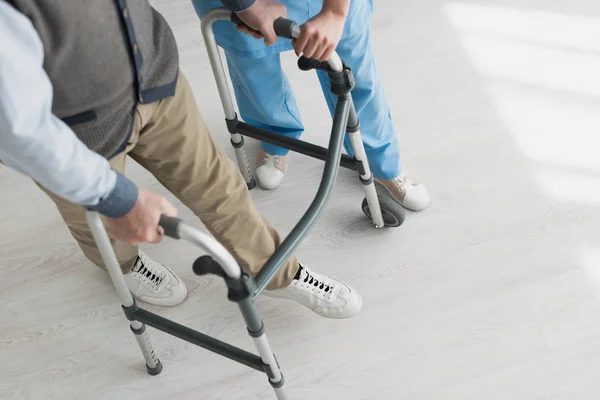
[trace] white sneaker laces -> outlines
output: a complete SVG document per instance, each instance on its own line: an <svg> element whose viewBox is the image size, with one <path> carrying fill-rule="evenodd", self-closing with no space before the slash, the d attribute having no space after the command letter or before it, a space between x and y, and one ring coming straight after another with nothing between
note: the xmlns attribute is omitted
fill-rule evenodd
<svg viewBox="0 0 600 400"><path fill-rule="evenodd" d="M402 174L397 177L393 178L392 181L397 187L403 190L407 190L405 189L413 184L411 180L406 178L404 174Z"/></svg>
<svg viewBox="0 0 600 400"><path fill-rule="evenodd" d="M319 276L303 267L305 274L304 278L299 279L303 282L314 287L315 291L319 292L324 296L331 298L334 290L335 284L325 276Z"/></svg>
<svg viewBox="0 0 600 400"><path fill-rule="evenodd" d="M166 273L162 273L158 271L151 267L149 262L144 256L140 254L131 272L142 282L147 286L151 288L156 292L160 292L168 280L164 279L168 276Z"/></svg>
<svg viewBox="0 0 600 400"><path fill-rule="evenodd" d="M280 169L282 161L282 157L278 155L268 154L270 153L264 153L264 155L262 159L265 165L270 165L269 164L276 167L276 168Z"/></svg>

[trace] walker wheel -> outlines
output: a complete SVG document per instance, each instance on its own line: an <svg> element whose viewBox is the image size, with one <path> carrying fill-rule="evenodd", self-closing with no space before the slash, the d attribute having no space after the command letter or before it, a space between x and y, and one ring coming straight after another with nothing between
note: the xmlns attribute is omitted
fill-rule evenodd
<svg viewBox="0 0 600 400"><path fill-rule="evenodd" d="M378 198L385 226L386 227L396 227L401 226L405 219L405 213L401 205L400 205L393 200L389 198L381 196L378 196ZM362 203L361 207L364 213L371 219L371 215L368 203L366 197Z"/></svg>

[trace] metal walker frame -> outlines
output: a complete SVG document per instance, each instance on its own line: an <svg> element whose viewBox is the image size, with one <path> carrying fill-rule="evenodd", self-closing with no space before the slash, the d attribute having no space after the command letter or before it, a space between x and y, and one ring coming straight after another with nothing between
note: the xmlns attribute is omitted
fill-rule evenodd
<svg viewBox="0 0 600 400"><path fill-rule="evenodd" d="M86 218L103 259L122 306L145 360L148 373L155 376L162 371L162 364L156 355L146 332L147 325L201 347L266 374L278 400L290 399L284 389L284 377L267 339L264 325L257 312L254 302L308 232L321 212L329 196L340 166L357 170L366 192L363 209L372 219L375 227L380 228L386 225L399 226L403 220L403 214L396 215L383 206L385 198L377 196L360 134L359 124L350 93L353 86L352 74L335 53L325 64L301 57L299 64L302 69L321 69L327 71L331 79L332 90L338 97L328 149L298 140L283 137L275 133L249 125L237 119L212 27L215 20L228 20L239 23L236 15L225 9L214 9L202 19L202 30L239 166L249 188L255 185L244 148L243 135L286 147L290 149L325 161L323 177L314 200L302 218L254 278L243 271L228 251L212 237L187 225L177 218L161 216L160 223L166 236L187 241L197 246L208 254L197 259L192 266L197 275L215 274L223 278L228 288L228 299L237 303L258 353L254 354L138 307L128 288L110 241L99 214L87 211ZM279 18L274 25L278 36L293 38L299 36L299 27L292 21ZM355 154L354 159L341 153L345 131L349 133Z"/></svg>
<svg viewBox="0 0 600 400"><path fill-rule="evenodd" d="M333 118L329 146L325 148L300 140L287 137L271 131L254 126L239 120L235 111L213 29L214 21L227 20L237 24L242 22L237 15L222 7L209 12L202 19L201 27L211 66L218 90L239 168L250 190L256 186L244 146L244 136L286 148L292 151L325 161L325 169L322 181L314 201L318 201L327 196L337 175L337 165L357 171L365 192L365 198L361 206L364 213L371 218L375 228L396 227L402 224L405 217L403 208L387 195L378 196L361 136L360 125L351 95L354 84L354 78L351 69L344 64L337 53L332 54L327 62L319 62L303 57L299 58L298 65L300 69L306 71L316 69L326 71L329 75L332 91L338 98ZM280 18L274 24L276 34L282 38L295 39L300 35L300 27L291 20ZM354 154L353 158L341 152L344 136L347 131Z"/></svg>

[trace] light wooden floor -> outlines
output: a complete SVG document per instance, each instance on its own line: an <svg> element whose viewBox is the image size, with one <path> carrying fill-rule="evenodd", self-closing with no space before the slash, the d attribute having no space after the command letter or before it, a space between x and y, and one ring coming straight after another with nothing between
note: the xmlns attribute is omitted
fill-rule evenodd
<svg viewBox="0 0 600 400"><path fill-rule="evenodd" d="M375 232L360 212L361 189L352 173L342 172L328 208L300 250L302 259L313 268L344 279L361 291L365 302L363 314L351 320L332 321L319 318L292 304L261 300L259 306L294 399L529 400L576 400L600 398L600 159L598 155L600 122L600 3L595 0L514 0L444 1L376 0L373 43L401 141L405 169L427 183L434 202L424 213L409 215L403 228ZM166 335L149 331L166 369L159 377L149 377L106 275L86 262L50 203L31 182L4 167L0 172L0 399L268 399L272 394L263 376ZM198 253L186 244L169 241L146 249L153 257L172 266L185 280L191 295L181 307L157 310L160 314L250 349L251 345L235 306L227 302L222 282L195 278L189 264ZM232 154L196 18L187 0L153 2L172 24L180 46L182 67L192 84L201 109L216 138ZM294 155L287 180L277 192L252 191L253 196L265 216L285 233L294 225L315 192L322 164ZM295 70L292 54L283 59L297 94L307 128L305 139L326 144L329 119L315 76ZM141 184L160 191L157 183L131 161L128 174ZM191 213L180 206L181 216L191 221Z"/></svg>

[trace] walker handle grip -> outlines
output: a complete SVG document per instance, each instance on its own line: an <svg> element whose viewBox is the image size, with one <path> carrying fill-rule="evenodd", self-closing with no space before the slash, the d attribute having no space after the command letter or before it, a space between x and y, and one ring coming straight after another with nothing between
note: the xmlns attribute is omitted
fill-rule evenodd
<svg viewBox="0 0 600 400"><path fill-rule="evenodd" d="M297 23L292 20L287 19L280 17L274 21L273 27L277 36L290 39L297 39L300 35L301 31Z"/></svg>
<svg viewBox="0 0 600 400"><path fill-rule="evenodd" d="M205 275L211 274L219 276L223 278L227 278L227 276L224 272L221 266L209 255L205 255L198 258L193 264L193 270L195 274L200 276Z"/></svg>
<svg viewBox="0 0 600 400"><path fill-rule="evenodd" d="M298 25L294 21L280 17L274 21L273 27L276 35L283 38L294 39L298 38L300 34L300 29ZM235 12L232 12L230 18L230 19L233 24L240 25L240 24L245 25L245 24Z"/></svg>
<svg viewBox="0 0 600 400"><path fill-rule="evenodd" d="M184 222L180 219L175 217L171 217L163 215L159 219L159 224L163 229L166 236L176 239L180 239L179 227Z"/></svg>
<svg viewBox="0 0 600 400"><path fill-rule="evenodd" d="M231 22L234 24L238 25L240 24L244 24L243 22L235 12L232 12L230 18Z"/></svg>

